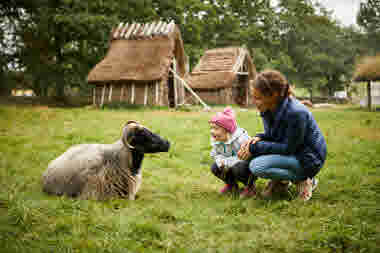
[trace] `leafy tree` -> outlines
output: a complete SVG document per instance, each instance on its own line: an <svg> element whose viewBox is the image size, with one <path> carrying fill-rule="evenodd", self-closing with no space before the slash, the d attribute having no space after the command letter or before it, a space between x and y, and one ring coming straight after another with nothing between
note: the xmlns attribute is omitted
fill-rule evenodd
<svg viewBox="0 0 380 253"><path fill-rule="evenodd" d="M91 1L69 0L10 0L0 2L0 39L1 47L9 50L0 50L0 79L8 78L11 65L21 71L13 76L42 96L46 96L52 90L56 96L63 97L65 87L72 86L88 87L85 79L90 69L103 58L109 45L110 30L121 22L149 22L159 19L167 21L174 20L180 27L185 46L185 51L189 55L191 66L195 65L205 50L210 48L246 45L250 50L258 70L265 68L275 68L285 73L291 81L301 87L306 87L312 92L318 89L325 89L330 93L340 88L344 80L349 79L352 64L356 56L362 54L365 47L359 46L363 35L353 29L349 30L341 27L331 19L328 12L310 0L278 0L276 7L271 0L145 0L95 0ZM5 41L7 31L11 32L13 44Z"/></svg>
<svg viewBox="0 0 380 253"><path fill-rule="evenodd" d="M282 47L278 53L278 60L272 62L281 70L288 75L289 79L299 87L307 88L312 98L314 90L325 91L331 96L335 90L342 89L349 75L351 75L355 50L353 50L353 42L349 37L353 32L349 33L347 29L340 26L332 19L329 12L319 5L315 5L310 1L305 0L301 1L287 0L281 0L279 4L278 26L280 30Z"/></svg>
<svg viewBox="0 0 380 253"><path fill-rule="evenodd" d="M367 35L366 42L367 40L369 50L368 50L367 54L374 54L380 51L380 2L377 0L367 0L359 4L361 5L357 17L357 24L363 28Z"/></svg>

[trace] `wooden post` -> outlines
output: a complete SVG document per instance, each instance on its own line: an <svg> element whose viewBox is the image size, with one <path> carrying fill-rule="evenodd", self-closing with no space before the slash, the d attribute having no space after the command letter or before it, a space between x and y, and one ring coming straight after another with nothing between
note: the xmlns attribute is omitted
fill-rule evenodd
<svg viewBox="0 0 380 253"><path fill-rule="evenodd" d="M110 85L109 98L108 99L110 103L112 100L112 91L113 87L111 83Z"/></svg>
<svg viewBox="0 0 380 253"><path fill-rule="evenodd" d="M367 92L368 102L367 100L368 104L368 110L371 111L372 109L372 104L371 89L371 81L368 81L367 84Z"/></svg>
<svg viewBox="0 0 380 253"><path fill-rule="evenodd" d="M204 109L204 110L209 111L211 109L208 105L204 103L202 99L191 89L188 85L177 73L172 70L174 69L169 68L169 69L174 75L174 77L178 78L183 86L200 102L203 105Z"/></svg>
<svg viewBox="0 0 380 253"><path fill-rule="evenodd" d="M93 89L93 105L96 106L96 84L95 87Z"/></svg>
<svg viewBox="0 0 380 253"><path fill-rule="evenodd" d="M132 83L131 98L131 104L134 104L135 96L135 85L136 84Z"/></svg>
<svg viewBox="0 0 380 253"><path fill-rule="evenodd" d="M105 83L103 86L102 95L100 107L102 107L104 103L105 90L106 86Z"/></svg>
<svg viewBox="0 0 380 253"><path fill-rule="evenodd" d="M159 95L158 96L159 92L159 83L158 80L155 84L155 101L156 105L159 105L159 99L158 101Z"/></svg>
<svg viewBox="0 0 380 253"><path fill-rule="evenodd" d="M248 81L248 85L246 87L246 105L248 108L249 104L249 78Z"/></svg>
<svg viewBox="0 0 380 253"><path fill-rule="evenodd" d="M144 105L145 107L147 103L148 89L149 85L147 84L145 84L144 97Z"/></svg>
<svg viewBox="0 0 380 253"><path fill-rule="evenodd" d="M124 92L124 88L125 84L122 84L121 90L120 101L120 103L123 99Z"/></svg>
<svg viewBox="0 0 380 253"><path fill-rule="evenodd" d="M178 97L177 90L177 78L174 77L174 73L173 75L173 80L174 96L174 105L176 108L178 104L177 97ZM177 72L177 67L176 60L177 59L173 58L173 69L176 74Z"/></svg>

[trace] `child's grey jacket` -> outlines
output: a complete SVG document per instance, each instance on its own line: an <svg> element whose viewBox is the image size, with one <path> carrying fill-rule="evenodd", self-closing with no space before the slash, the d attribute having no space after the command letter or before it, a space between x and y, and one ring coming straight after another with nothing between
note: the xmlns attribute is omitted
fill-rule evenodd
<svg viewBox="0 0 380 253"><path fill-rule="evenodd" d="M222 142L211 140L212 149L210 153L211 157L215 160L216 163L219 168L223 165L228 168L232 167L235 164L241 160L237 156L238 151L240 150L241 145L250 139L250 137L245 129L241 128L237 128L230 138L227 142Z"/></svg>

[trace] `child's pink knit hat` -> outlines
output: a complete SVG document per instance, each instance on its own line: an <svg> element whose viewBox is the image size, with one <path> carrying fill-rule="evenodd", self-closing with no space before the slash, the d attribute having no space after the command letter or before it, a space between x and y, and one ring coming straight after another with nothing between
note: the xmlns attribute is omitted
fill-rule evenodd
<svg viewBox="0 0 380 253"><path fill-rule="evenodd" d="M224 128L225 129L229 132L232 133L236 130L237 126L237 123L235 118L235 114L231 107L226 107L223 112L219 112L214 115L209 122L217 125Z"/></svg>

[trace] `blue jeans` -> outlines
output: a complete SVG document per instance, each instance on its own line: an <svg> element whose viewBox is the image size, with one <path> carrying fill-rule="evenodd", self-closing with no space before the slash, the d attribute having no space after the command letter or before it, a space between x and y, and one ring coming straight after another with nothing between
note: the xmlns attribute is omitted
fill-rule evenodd
<svg viewBox="0 0 380 253"><path fill-rule="evenodd" d="M304 169L301 165L299 161L293 156L280 155L274 154L269 155L265 155L259 156L255 158L250 161L249 168L253 174L258 177L269 179L278 180L289 180L294 182L296 181L305 180L305 176Z"/></svg>

